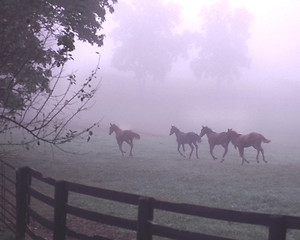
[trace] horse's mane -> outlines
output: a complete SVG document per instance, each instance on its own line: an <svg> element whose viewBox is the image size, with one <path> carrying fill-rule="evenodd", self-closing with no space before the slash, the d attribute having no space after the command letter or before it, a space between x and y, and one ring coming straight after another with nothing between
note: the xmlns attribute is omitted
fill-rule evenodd
<svg viewBox="0 0 300 240"><path fill-rule="evenodd" d="M210 128L206 126L202 126L201 134L204 129L206 131L203 133L203 137L205 134L213 133L217 133Z"/></svg>
<svg viewBox="0 0 300 240"><path fill-rule="evenodd" d="M233 132L235 136L238 136L236 137L243 135L233 130L230 131Z"/></svg>
<svg viewBox="0 0 300 240"><path fill-rule="evenodd" d="M173 125L171 127L174 129L179 133L184 133L178 129L178 128Z"/></svg>
<svg viewBox="0 0 300 240"><path fill-rule="evenodd" d="M212 128L206 127L208 130L208 132L215 133L217 133L211 129Z"/></svg>
<svg viewBox="0 0 300 240"><path fill-rule="evenodd" d="M178 128L173 125L171 127L179 131L180 131Z"/></svg>
<svg viewBox="0 0 300 240"><path fill-rule="evenodd" d="M233 134L235 138L235 139L232 139L232 136L229 135L229 136L231 139L232 144L233 144L236 150L237 146L235 141L236 139L237 138L243 134L241 134L231 129L227 130L230 131L227 133L231 134L229 132L233 133Z"/></svg>

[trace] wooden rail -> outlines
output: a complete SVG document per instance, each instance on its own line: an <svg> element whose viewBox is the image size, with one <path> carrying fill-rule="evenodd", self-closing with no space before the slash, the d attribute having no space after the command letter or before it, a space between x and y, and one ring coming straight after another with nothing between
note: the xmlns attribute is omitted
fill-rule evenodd
<svg viewBox="0 0 300 240"><path fill-rule="evenodd" d="M17 170L17 192L16 197L17 201L17 216L16 233L17 239L23 239L26 234L33 239L41 239L36 233L29 229L27 221L30 217L53 232L53 239L58 240L64 240L67 236L79 239L108 239L100 236L92 237L72 230L67 227L67 215L72 215L84 219L134 231L138 240L150 240L154 236L166 237L173 239L181 239L192 240L196 239L209 240L234 240L229 238L182 230L171 227L156 224L154 218L154 211L159 210L204 218L263 226L269 229L268 236L268 240L286 240L286 229L295 229L300 230L300 217L278 215L259 213L237 211L206 207L188 204L173 203L159 200L134 194L125 193L63 181L56 181L55 179L42 177L42 174L28 167L24 167ZM105 214L80 208L72 205L68 201L69 193L81 194L108 200L137 206L138 211L137 218L134 220ZM30 207L30 198L34 198L52 207L54 212L54 219L51 221L42 216ZM54 198L49 197L35 189L31 185L31 177L54 187Z"/></svg>

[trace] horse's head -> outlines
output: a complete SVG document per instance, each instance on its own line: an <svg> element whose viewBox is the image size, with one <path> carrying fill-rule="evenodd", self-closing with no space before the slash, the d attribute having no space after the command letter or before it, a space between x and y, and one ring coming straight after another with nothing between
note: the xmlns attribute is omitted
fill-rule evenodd
<svg viewBox="0 0 300 240"><path fill-rule="evenodd" d="M236 146L233 141L241 134L239 134L235 131L231 129L233 128L229 129L228 128L227 134L229 138L235 147L236 149Z"/></svg>
<svg viewBox="0 0 300 240"><path fill-rule="evenodd" d="M172 135L174 133L178 132L178 130L175 126L171 126L170 134L168 135Z"/></svg>
<svg viewBox="0 0 300 240"><path fill-rule="evenodd" d="M200 133L200 138L203 137L203 136L211 131L211 129L206 126L202 126L202 129Z"/></svg>
<svg viewBox="0 0 300 240"><path fill-rule="evenodd" d="M228 129L227 134L231 137L233 137L239 134L231 128L232 129Z"/></svg>
<svg viewBox="0 0 300 240"><path fill-rule="evenodd" d="M113 124L110 123L109 135L110 135L115 131L116 127L116 126L117 125Z"/></svg>
<svg viewBox="0 0 300 240"><path fill-rule="evenodd" d="M232 134L233 136L234 131L231 129L233 128L229 129L228 129L227 134L231 139Z"/></svg>

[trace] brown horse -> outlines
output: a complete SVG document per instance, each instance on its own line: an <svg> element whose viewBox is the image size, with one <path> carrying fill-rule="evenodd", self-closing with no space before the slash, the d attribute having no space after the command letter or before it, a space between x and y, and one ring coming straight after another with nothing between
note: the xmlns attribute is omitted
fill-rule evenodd
<svg viewBox="0 0 300 240"><path fill-rule="evenodd" d="M184 133L174 126L171 126L170 134L171 136L174 132L175 133L177 142L178 144L178 151L183 157L187 157L180 151L180 146L182 146L184 153L185 151L184 143L185 144L189 144L191 148L191 151L189 157L190 159L194 149L194 145L196 149L196 156L198 159L198 147L197 142L201 143L201 139L199 135L193 132Z"/></svg>
<svg viewBox="0 0 300 240"><path fill-rule="evenodd" d="M130 130L123 130L119 128L116 124L110 124L109 135L111 135L114 131L116 135L116 139L120 150L122 154L123 157L126 152L122 150L122 144L124 141L129 144L131 148L130 151L130 156L134 156L132 155L133 143L133 139L140 139L140 135Z"/></svg>
<svg viewBox="0 0 300 240"><path fill-rule="evenodd" d="M217 145L221 145L224 149L225 150L222 158L222 163L224 160L224 158L227 153L230 140L228 133L226 132L217 133L215 132L211 129L206 126L202 126L202 131L201 129L200 137L203 137L206 133L206 137L207 136L210 149L210 153L214 160L218 159L214 156L213 151L214 147Z"/></svg>
<svg viewBox="0 0 300 240"><path fill-rule="evenodd" d="M245 159L244 154L244 148L251 147L251 146L257 150L257 154L256 159L259 164L258 156L261 151L263 157L263 161L267 163L266 159L265 161L264 151L261 145L262 142L267 143L271 142L262 135L258 133L254 132L244 135L240 134L236 132L231 129L228 129L228 134L234 147L239 149L239 152L242 159L242 165L245 162L249 163L249 161Z"/></svg>

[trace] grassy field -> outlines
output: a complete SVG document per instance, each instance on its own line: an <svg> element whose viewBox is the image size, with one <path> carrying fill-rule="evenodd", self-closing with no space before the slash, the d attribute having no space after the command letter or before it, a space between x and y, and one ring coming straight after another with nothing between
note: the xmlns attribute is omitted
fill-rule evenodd
<svg viewBox="0 0 300 240"><path fill-rule="evenodd" d="M268 163L256 163L255 157L257 153L252 148L245 151L246 158L250 160L250 164L241 165L241 160L236 149L231 144L224 164L218 160L214 161L209 154L207 141L205 136L199 148L200 159L196 159L194 154L192 159L184 159L177 152L177 147L174 136L157 136L141 134L141 140L135 142L133 153L134 157L121 157L114 136L110 136L105 132L99 131L89 143L72 143L65 147L70 151L76 152L76 154L69 154L42 146L29 150L17 150L7 160L16 166L30 166L41 172L46 176L109 189L149 196L162 200L206 206L237 210L300 216L300 163L299 159L300 151L296 146L286 146L275 140L268 144L263 145ZM154 217L156 222L185 229L221 236L236 238L241 240L260 239L267 239L267 229L248 225L223 222L172 214L157 212ZM137 210L134 206L122 206L111 202L78 196L69 196L72 204L110 214L135 218ZM122 230L116 235L115 239L133 239L135 236ZM288 240L300 239L300 231L288 231ZM220 146L215 148L215 155L221 157L223 150ZM48 209L36 205L47 214ZM123 147L129 152L128 146ZM188 145L185 150L190 151ZM116 231L112 228L109 232Z"/></svg>

